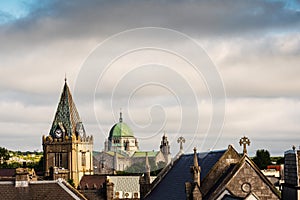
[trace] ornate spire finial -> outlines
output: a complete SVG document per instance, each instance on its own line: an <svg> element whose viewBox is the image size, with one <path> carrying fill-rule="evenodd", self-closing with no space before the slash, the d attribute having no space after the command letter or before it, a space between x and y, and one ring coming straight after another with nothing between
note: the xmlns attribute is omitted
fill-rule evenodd
<svg viewBox="0 0 300 200"><path fill-rule="evenodd" d="M199 166L198 163L197 154L197 150L195 146L193 150L194 150L194 166L197 166L195 167Z"/></svg>
<svg viewBox="0 0 300 200"><path fill-rule="evenodd" d="M67 81L67 77L65 72L65 77L64 80L66 84Z"/></svg>
<svg viewBox="0 0 300 200"><path fill-rule="evenodd" d="M185 138L181 136L180 136L177 141L179 144L180 142L180 151L183 152L183 143L185 143Z"/></svg>
<svg viewBox="0 0 300 200"><path fill-rule="evenodd" d="M247 150L246 145L250 146L250 142L249 138L248 138L245 136L241 138L239 142L240 146L244 145L243 146L243 154L247 154Z"/></svg>
<svg viewBox="0 0 300 200"><path fill-rule="evenodd" d="M123 122L122 113L122 109L120 107L120 115L119 122L122 123Z"/></svg>
<svg viewBox="0 0 300 200"><path fill-rule="evenodd" d="M193 166L190 167L190 168L194 182L195 183L197 183L200 188L200 175L201 169L198 163L198 161L197 150L195 146L194 148L194 154L193 159L194 161Z"/></svg>

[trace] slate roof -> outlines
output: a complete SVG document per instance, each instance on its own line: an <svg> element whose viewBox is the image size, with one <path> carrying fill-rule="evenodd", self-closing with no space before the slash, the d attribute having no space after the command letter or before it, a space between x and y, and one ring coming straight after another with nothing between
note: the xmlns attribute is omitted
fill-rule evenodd
<svg viewBox="0 0 300 200"><path fill-rule="evenodd" d="M146 197L147 200L152 199L186 199L185 186L185 182L192 182L192 176L190 172L190 168L193 164L193 154L188 154L186 155L182 155L176 160L175 160L173 165L163 177L158 178L158 181L150 193ZM202 153L197 153L198 158L198 162L201 168L201 181L205 177L210 170L227 150L221 150L219 151L213 151Z"/></svg>
<svg viewBox="0 0 300 200"><path fill-rule="evenodd" d="M72 133L75 133L76 129L81 122L79 115L74 102L69 88L67 84L67 82L65 82L63 89L57 109L52 125L49 135L51 135L55 138L55 130L59 127L59 123L63 123L63 128L65 129L67 137L68 136L72 136Z"/></svg>
<svg viewBox="0 0 300 200"><path fill-rule="evenodd" d="M79 185L80 187L80 189L101 189L106 180L106 176L104 175L84 175L80 181Z"/></svg>
<svg viewBox="0 0 300 200"><path fill-rule="evenodd" d="M34 199L53 200L75 200L73 199L82 200L86 200L86 198L76 190L74 189L68 184L65 181L59 180L55 181L35 181L29 182L28 187L15 187L14 181L0 181L0 189L1 199L14 200L30 200Z"/></svg>
<svg viewBox="0 0 300 200"><path fill-rule="evenodd" d="M140 176L110 176L107 178L111 180L110 181L114 183L114 191L133 192L138 192L140 191L140 187L139 182ZM156 177L151 176L150 178L150 182L152 182Z"/></svg>

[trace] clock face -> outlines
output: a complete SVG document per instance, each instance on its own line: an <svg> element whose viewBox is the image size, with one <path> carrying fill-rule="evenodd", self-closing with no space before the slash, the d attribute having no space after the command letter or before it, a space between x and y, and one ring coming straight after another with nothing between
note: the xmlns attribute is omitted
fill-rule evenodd
<svg viewBox="0 0 300 200"><path fill-rule="evenodd" d="M57 138L61 138L62 137L62 133L61 128L60 130L59 128L55 130L55 135Z"/></svg>

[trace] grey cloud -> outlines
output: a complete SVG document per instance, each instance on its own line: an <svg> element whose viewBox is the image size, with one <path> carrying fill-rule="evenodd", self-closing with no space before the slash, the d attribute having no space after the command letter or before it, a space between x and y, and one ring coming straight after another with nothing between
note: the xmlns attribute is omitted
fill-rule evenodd
<svg viewBox="0 0 300 200"><path fill-rule="evenodd" d="M252 152L261 145L260 141L266 140L260 135L274 135L275 139L270 142L270 148L277 149L283 134L288 133L290 138L283 142L280 151L292 144L297 136L299 129L295 119L299 119L299 59L299 12L287 8L283 2L276 2L252 0L244 1L215 1L78 1L46 1L41 5L31 5L31 12L26 18L0 25L0 66L1 72L0 77L1 135L4 139L0 141L0 146L18 150L18 145L26 143L22 148L26 150L40 148L42 134L48 134L63 84L64 73L67 72L68 82L71 88L76 84L76 79L83 61L89 53L97 44L113 34L132 28L148 26L158 26L175 29L191 36L204 45L209 55L219 68L228 96L236 100L229 99L227 118L221 140L217 144L217 148L226 148L228 144L233 143L246 131L253 140ZM96 109L90 110L85 98L75 91L74 99L87 130L95 136L95 150L103 147L104 136L117 118L118 108L109 108L110 96L107 96L111 85L106 85L105 89L97 94ZM137 123L145 124L149 118L161 113L160 110L153 110L152 116L140 103L156 92L151 90L150 93L142 94L135 107L130 107ZM175 138L180 134L190 140L194 137L189 133L179 133L176 112L168 115L167 132L173 140L172 147L174 154L178 148ZM141 147L145 149L158 149L159 134L149 140L142 140ZM154 100L165 106L166 111L172 111L172 104L166 99L167 95L163 94ZM142 130L131 124L132 129L136 130L138 135L144 136L157 129ZM201 123L208 124L209 109L200 109L203 119ZM115 96L125 103L126 88L124 83L124 90ZM99 130L97 122L94 117L94 110L99 116L103 130ZM154 120L159 128L163 115ZM201 133L196 140L200 143L204 140ZM245 97L258 97L259 100L250 98L245 101ZM196 108L185 106L188 111ZM205 151L210 145L203 145ZM159 74L161 79L167 74ZM273 36L281 33L283 37ZM177 89L184 89L181 84ZM275 128L274 123L281 125ZM127 40L128 44L135 40ZM208 103L201 106L209 107ZM210 138L213 143L215 138ZM111 53L109 48L107 54Z"/></svg>

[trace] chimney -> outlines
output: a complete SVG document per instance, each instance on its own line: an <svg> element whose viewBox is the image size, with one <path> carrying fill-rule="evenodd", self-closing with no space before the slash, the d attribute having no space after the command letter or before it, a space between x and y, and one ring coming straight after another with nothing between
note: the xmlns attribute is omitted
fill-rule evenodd
<svg viewBox="0 0 300 200"><path fill-rule="evenodd" d="M25 168L17 168L16 170L16 174L15 187L28 187L29 177L29 173L27 169Z"/></svg>
<svg viewBox="0 0 300 200"><path fill-rule="evenodd" d="M109 200L113 200L114 194L114 183L110 182L110 180L108 176L105 183L106 193L106 199Z"/></svg>
<svg viewBox="0 0 300 200"><path fill-rule="evenodd" d="M150 166L148 156L148 152L146 152L145 163L145 172L142 177L141 175L140 177L140 181L139 179L140 187L140 199L144 199L144 198L148 192L149 192L151 188L150 177Z"/></svg>

